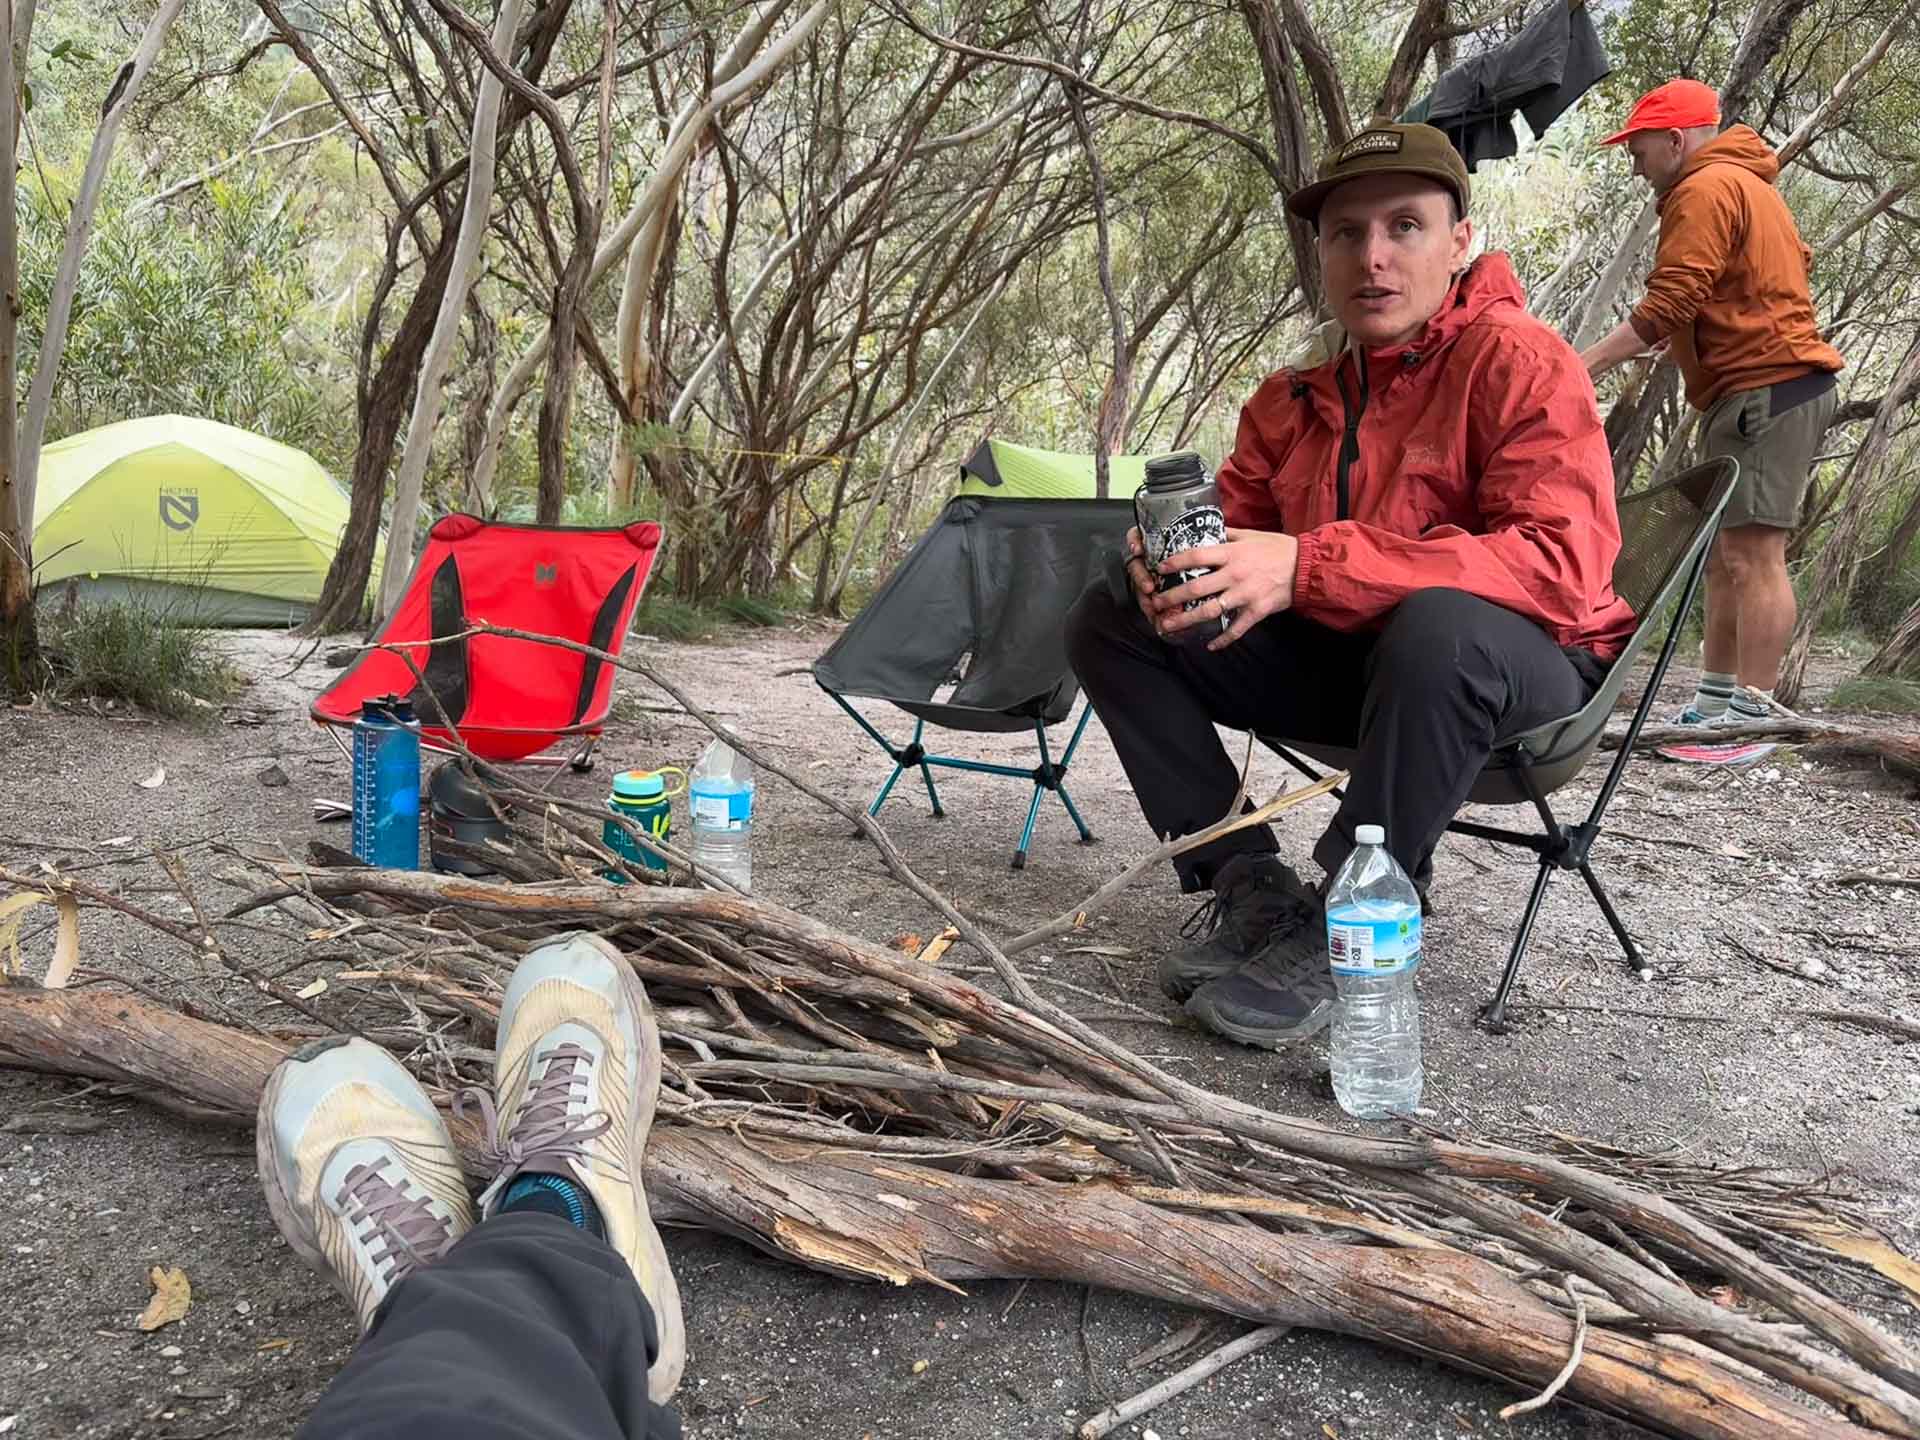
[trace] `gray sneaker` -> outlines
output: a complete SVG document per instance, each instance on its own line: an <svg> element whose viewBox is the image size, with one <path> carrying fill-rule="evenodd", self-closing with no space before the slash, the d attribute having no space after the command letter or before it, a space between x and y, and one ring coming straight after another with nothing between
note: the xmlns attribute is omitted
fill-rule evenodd
<svg viewBox="0 0 1920 1440"><path fill-rule="evenodd" d="M364 1040L336 1038L310 1043L283 1061L271 1075L260 1102L256 1132L258 1166L270 1211L286 1243L312 1268L331 1278L353 1304L364 1332L384 1299L414 1268L440 1258L475 1222L455 1147L431 1100L390 1054Z"/></svg>
<svg viewBox="0 0 1920 1440"><path fill-rule="evenodd" d="M645 987L624 956L601 937L574 931L530 951L515 970L503 998L497 1032L494 1105L484 1104L497 1175L480 1199L484 1213L492 1214L511 1179L524 1172L570 1177L589 1193L605 1226L608 1242L626 1261L654 1313L661 1349L647 1376L650 1398L663 1404L678 1387L685 1362L685 1329L679 1292L643 1189L642 1161L660 1085L661 1045Z"/></svg>
<svg viewBox="0 0 1920 1440"><path fill-rule="evenodd" d="M1329 966L1323 929L1315 927L1275 940L1231 974L1202 985L1185 1004L1186 1012L1212 1031L1242 1044L1275 1050L1311 1037L1330 1023L1336 992Z"/></svg>
<svg viewBox="0 0 1920 1440"><path fill-rule="evenodd" d="M1233 973L1271 942L1307 929L1318 933L1321 923L1320 896L1291 869L1269 853L1236 855L1225 862L1217 873L1212 896L1183 925L1180 934L1194 942L1163 955L1156 968L1161 991L1173 1000L1184 1001L1204 984Z"/></svg>

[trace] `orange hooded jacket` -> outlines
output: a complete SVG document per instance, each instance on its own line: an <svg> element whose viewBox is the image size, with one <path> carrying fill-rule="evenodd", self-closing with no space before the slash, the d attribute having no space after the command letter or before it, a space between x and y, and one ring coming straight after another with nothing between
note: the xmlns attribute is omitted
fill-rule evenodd
<svg viewBox="0 0 1920 1440"><path fill-rule="evenodd" d="M1223 510L1230 527L1289 532L1300 541L1293 607L1306 617L1344 632L1372 627L1415 589L1459 588L1534 620L1560 645L1584 647L1606 661L1618 655L1635 624L1631 608L1611 590L1611 571L1620 546L1611 461L1591 382L1573 349L1557 333L1525 312L1525 296L1505 255L1490 252L1464 271L1423 333L1405 345L1356 353L1326 342L1301 365L1270 375L1243 408L1234 449L1217 475Z"/></svg>
<svg viewBox="0 0 1920 1440"><path fill-rule="evenodd" d="M1845 367L1843 357L1820 336L1811 301L1808 273L1811 255L1774 183L1780 168L1776 155L1750 126L1735 125L1693 154L1658 203L1661 222L1658 250L1645 297L1629 316L1635 332L1649 345L1668 338L1691 404L1704 412L1726 393L1757 389L1818 371L1835 372Z"/></svg>

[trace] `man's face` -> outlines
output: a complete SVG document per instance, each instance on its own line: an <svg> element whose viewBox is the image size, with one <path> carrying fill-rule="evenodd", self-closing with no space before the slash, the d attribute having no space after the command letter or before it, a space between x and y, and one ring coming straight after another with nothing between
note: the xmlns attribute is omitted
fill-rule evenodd
<svg viewBox="0 0 1920 1440"><path fill-rule="evenodd" d="M1632 157L1633 172L1647 181L1656 195L1664 193L1674 182L1686 157L1683 134L1677 129L1638 131L1628 137L1625 143Z"/></svg>
<svg viewBox="0 0 1920 1440"><path fill-rule="evenodd" d="M1415 339L1442 305L1455 274L1465 266L1472 235L1471 222L1451 220L1451 194L1438 183L1413 175L1391 173L1363 177L1342 184L1327 197L1319 216L1319 247L1327 295L1334 313L1356 343L1379 349Z"/></svg>

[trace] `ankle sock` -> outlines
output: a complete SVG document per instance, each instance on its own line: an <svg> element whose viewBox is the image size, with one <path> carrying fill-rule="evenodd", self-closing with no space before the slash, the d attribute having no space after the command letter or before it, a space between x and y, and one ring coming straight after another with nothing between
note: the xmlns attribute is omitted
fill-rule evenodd
<svg viewBox="0 0 1920 1440"><path fill-rule="evenodd" d="M1705 719L1717 718L1726 712L1737 687L1737 676L1731 673L1703 671L1700 676L1695 695L1690 708Z"/></svg>
<svg viewBox="0 0 1920 1440"><path fill-rule="evenodd" d="M607 1238L604 1223L590 1194L572 1178L546 1173L522 1173L510 1183L502 1198L496 1214L528 1211L552 1214L602 1240Z"/></svg>
<svg viewBox="0 0 1920 1440"><path fill-rule="evenodd" d="M1760 690L1749 687L1740 687L1729 701L1728 712L1743 719L1756 721L1765 719L1771 714L1774 707L1772 690Z"/></svg>

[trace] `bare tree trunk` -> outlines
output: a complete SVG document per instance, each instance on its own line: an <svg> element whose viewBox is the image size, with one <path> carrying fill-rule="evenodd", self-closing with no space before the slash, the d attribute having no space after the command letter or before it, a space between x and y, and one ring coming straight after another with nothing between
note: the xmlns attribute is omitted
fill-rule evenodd
<svg viewBox="0 0 1920 1440"><path fill-rule="evenodd" d="M455 242L451 233L442 236L437 247L427 253L422 278L364 393L359 412L359 437L351 480L349 519L324 582L321 595L305 627L309 633L324 634L356 624L364 608L376 550L388 469L442 295L452 267Z"/></svg>
<svg viewBox="0 0 1920 1440"><path fill-rule="evenodd" d="M121 66L110 86L70 216L36 361L24 422L17 439L16 476L20 509L30 530L37 485L37 469L81 267L99 197L120 128L185 0L162 0L132 58ZM11 169L14 157L8 152L3 161Z"/></svg>
<svg viewBox="0 0 1920 1440"><path fill-rule="evenodd" d="M477 492L472 483L480 448L483 444L487 417L495 390L499 329L489 312L470 294L469 304L470 334L466 368L471 376L470 387L461 415L460 428L462 472L466 479L464 506L469 513L485 516L490 506L490 498Z"/></svg>
<svg viewBox="0 0 1920 1440"><path fill-rule="evenodd" d="M1864 573L1858 584L1857 592L1863 604L1877 610L1896 582L1916 541L1920 539L1920 485L1916 485L1900 520L1895 524L1875 558L1863 567Z"/></svg>
<svg viewBox="0 0 1920 1440"><path fill-rule="evenodd" d="M413 558L413 535L443 389L468 292L477 273L494 187L497 129L504 87L491 69L481 77L470 140L466 199L447 284L419 377L398 474L386 548L379 606L382 615L390 614L401 598ZM503 0L492 37L493 53L507 61L524 6L522 0Z"/></svg>
<svg viewBox="0 0 1920 1440"><path fill-rule="evenodd" d="M1815 631L1829 609L1850 595L1871 520L1877 515L1890 487L1898 481L1900 471L1889 462L1900 393L1920 376L1920 335L1915 336L1897 369L1881 407L1838 483L1845 496L1816 560L1814 577L1805 598L1783 666L1778 692L1788 706L1798 702Z"/></svg>
<svg viewBox="0 0 1920 1440"><path fill-rule="evenodd" d="M1070 81L1063 85L1075 130L1089 167L1096 229L1098 276L1109 319L1114 364L1104 388L1095 426L1095 498L1104 499L1110 497L1110 456L1118 447L1132 392L1131 369L1132 353L1125 321L1113 281L1106 178L1078 84Z"/></svg>
<svg viewBox="0 0 1920 1440"><path fill-rule="evenodd" d="M1378 124L1392 121L1407 109L1426 60L1446 22L1448 0L1418 0L1414 14L1403 33L1372 114L1371 123Z"/></svg>
<svg viewBox="0 0 1920 1440"><path fill-rule="evenodd" d="M28 675L38 652L33 600L31 547L34 510L16 477L17 415L17 335L19 312L17 208L16 204L17 104L19 92L13 8L9 0L0 0L0 650L4 650L5 678L14 690L27 689Z"/></svg>
<svg viewBox="0 0 1920 1440"><path fill-rule="evenodd" d="M1251 35L1261 65L1280 174L1274 177L1283 194L1307 184L1313 173L1310 135L1293 64L1293 57L1285 25L1272 0L1241 0L1240 10ZM1310 312L1319 310L1322 293L1317 247L1312 226L1287 212L1285 222L1297 279Z"/></svg>
<svg viewBox="0 0 1920 1440"><path fill-rule="evenodd" d="M1920 600L1916 600L1888 638L1863 667L1862 674L1872 676L1892 676L1911 672L1920 667Z"/></svg>

